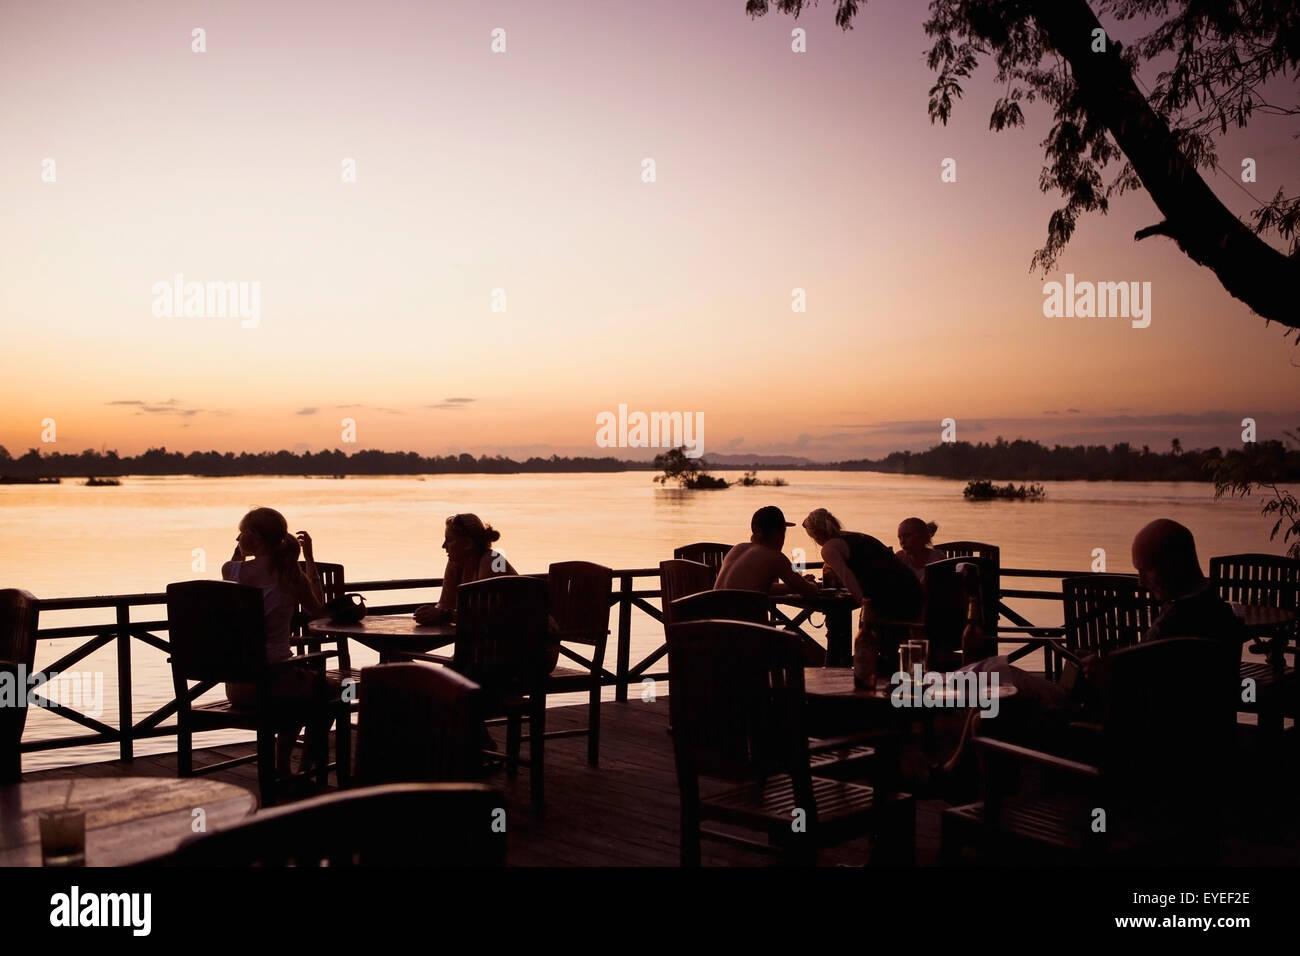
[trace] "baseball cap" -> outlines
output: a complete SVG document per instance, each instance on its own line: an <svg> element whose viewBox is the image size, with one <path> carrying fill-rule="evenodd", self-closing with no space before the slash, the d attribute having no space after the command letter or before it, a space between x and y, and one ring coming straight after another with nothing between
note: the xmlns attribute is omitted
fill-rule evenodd
<svg viewBox="0 0 1300 956"><path fill-rule="evenodd" d="M794 527L793 522L786 521L783 512L775 506L767 506L757 510L753 515L751 521L751 532L766 536L783 527Z"/></svg>

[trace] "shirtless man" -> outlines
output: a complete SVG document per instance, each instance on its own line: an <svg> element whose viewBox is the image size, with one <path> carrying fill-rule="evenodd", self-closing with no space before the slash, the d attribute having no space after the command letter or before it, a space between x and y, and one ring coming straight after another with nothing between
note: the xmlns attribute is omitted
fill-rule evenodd
<svg viewBox="0 0 1300 956"><path fill-rule="evenodd" d="M751 540L738 544L729 551L722 563L715 584L715 589L737 589L759 591L766 593L780 593L788 590L807 596L815 596L818 592L817 586L806 580L793 569L790 559L784 554L785 528L793 526L776 506L767 506L756 511L751 520Z"/></svg>

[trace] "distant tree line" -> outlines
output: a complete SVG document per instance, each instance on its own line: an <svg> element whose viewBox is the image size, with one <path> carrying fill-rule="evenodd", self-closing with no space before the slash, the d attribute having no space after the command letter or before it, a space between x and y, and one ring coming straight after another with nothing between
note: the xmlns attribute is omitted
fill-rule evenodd
<svg viewBox="0 0 1300 956"><path fill-rule="evenodd" d="M855 470L969 479L1033 481L1063 480L1210 481L1237 463L1251 475L1264 474L1280 484L1300 482L1300 449L1272 439L1225 452L1218 447L1187 451L1176 438L1168 451L1158 452L1121 443L1110 446L1047 446L1028 440L1007 441L999 437L994 443L945 442L923 452L894 452L882 459L782 465L779 470ZM303 476L618 472L663 470L664 463L588 457L530 457L521 461L502 456L470 455L422 456L414 452L358 451L349 454L338 449L318 452L169 452L164 448L150 449L136 457L89 450L77 454L45 453L35 447L16 458L0 445L0 476L19 478L189 474L216 477L267 475ZM751 470L753 464L711 464L700 458L697 466L717 470Z"/></svg>
<svg viewBox="0 0 1300 956"><path fill-rule="evenodd" d="M1288 448L1281 440L1260 441L1225 452L1216 446L1203 450L1184 450L1179 440L1174 438L1168 451L1154 452L1146 445L1136 448L1127 443L1107 445L1046 446L1030 440L1007 441L999 436L994 443L953 442L940 444L923 453L895 452L880 460L844 461L835 466L843 470L862 470L963 479L992 479L1030 481L1061 480L1212 481L1225 462L1249 461L1253 470L1265 469L1281 483L1300 482L1300 449Z"/></svg>

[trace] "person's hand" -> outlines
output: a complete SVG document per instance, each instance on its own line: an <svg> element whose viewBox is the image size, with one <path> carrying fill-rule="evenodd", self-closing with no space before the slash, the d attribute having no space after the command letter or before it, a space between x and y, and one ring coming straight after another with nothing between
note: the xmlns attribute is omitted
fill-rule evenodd
<svg viewBox="0 0 1300 956"><path fill-rule="evenodd" d="M1100 664L1100 658L1095 654L1087 654L1081 658L1079 666L1081 674L1085 679L1090 681L1094 679L1099 670Z"/></svg>
<svg viewBox="0 0 1300 956"><path fill-rule="evenodd" d="M443 608L435 604L421 606L415 610L414 616L417 624L432 625L442 623L446 618L446 613Z"/></svg>
<svg viewBox="0 0 1300 956"><path fill-rule="evenodd" d="M301 547L304 560L310 562L314 561L312 541L310 535L305 531L300 531L296 533L296 537Z"/></svg>
<svg viewBox="0 0 1300 956"><path fill-rule="evenodd" d="M236 544L233 552L231 560L234 561L238 561L243 559L243 555L240 546Z"/></svg>

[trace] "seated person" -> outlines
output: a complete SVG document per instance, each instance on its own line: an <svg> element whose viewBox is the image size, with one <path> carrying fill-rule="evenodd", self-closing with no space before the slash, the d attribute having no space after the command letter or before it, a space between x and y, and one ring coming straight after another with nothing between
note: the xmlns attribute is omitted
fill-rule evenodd
<svg viewBox="0 0 1300 956"><path fill-rule="evenodd" d="M816 509L806 517L803 527L820 547L822 558L857 603L870 598L876 617L883 621L919 621L923 610L923 590L915 575L878 539L863 533L844 531L839 521L825 509Z"/></svg>
<svg viewBox="0 0 1300 956"><path fill-rule="evenodd" d="M277 663L291 659L290 635L295 609L301 603L309 618L318 616L323 612L324 593L315 564L311 537L305 530L290 536L284 516L273 508L257 508L247 513L239 523L236 547L231 559L222 566L222 580L259 587L263 595L267 663ZM279 668L269 692L275 700L305 702L323 697L328 689L321 674L307 667ZM290 756L301 726L285 726L277 736L277 770L284 775L288 775ZM256 703L256 687L251 683L227 682L226 696L236 708L250 708ZM300 551L306 563L305 573L298 565ZM303 772L311 761L305 757Z"/></svg>
<svg viewBox="0 0 1300 956"><path fill-rule="evenodd" d="M901 522L898 529L898 538L901 548L894 554L916 576L919 581L924 582L926 565L945 559L947 555L943 552L930 546L938 527L934 522L925 522L917 517L910 517Z"/></svg>
<svg viewBox="0 0 1300 956"><path fill-rule="evenodd" d="M1140 529L1133 542L1131 556L1140 583L1160 602L1160 612L1143 637L1144 641L1180 637L1198 637L1222 641L1224 676L1235 679L1241 655L1242 630L1240 622L1201 571L1192 533L1184 526L1169 519L1156 519ZM1083 657L1076 689L1072 693L1053 681L1009 665L1006 657L991 658L972 665L968 669L996 672L1000 682L1012 683L1018 694L1009 700L1008 713L1020 713L1020 722L1037 731L1036 745L1051 747L1053 741L1060 739L1071 720L1094 718L1100 713L1105 689L1100 683L1099 658L1094 654ZM978 713L971 711L955 752L939 770L939 776L953 773L965 755Z"/></svg>
<svg viewBox="0 0 1300 956"><path fill-rule="evenodd" d="M815 596L818 592L817 586L797 573L783 550L787 527L792 527L794 523L787 522L781 510L773 505L758 509L751 518L751 540L736 545L728 552L721 565L714 585L715 589L736 589L775 593L790 591L807 596Z"/></svg>
<svg viewBox="0 0 1300 956"><path fill-rule="evenodd" d="M419 624L454 623L456 614L458 585L497 576L518 574L502 554L492 549L492 544L500 538L500 532L486 525L474 514L455 514L446 519L443 547L448 556L438 603L418 607L413 615Z"/></svg>

